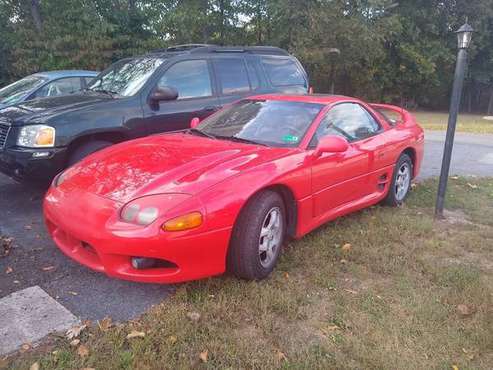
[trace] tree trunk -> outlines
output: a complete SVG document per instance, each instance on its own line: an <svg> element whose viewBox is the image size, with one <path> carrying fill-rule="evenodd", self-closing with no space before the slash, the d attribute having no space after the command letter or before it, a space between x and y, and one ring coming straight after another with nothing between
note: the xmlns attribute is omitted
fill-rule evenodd
<svg viewBox="0 0 493 370"><path fill-rule="evenodd" d="M220 41L221 45L222 45L226 44L224 42L225 24L225 11L224 6L225 8L224 0L220 0L219 4L220 6L220 18L221 16L220 25Z"/></svg>
<svg viewBox="0 0 493 370"><path fill-rule="evenodd" d="M489 102L488 109L487 113L488 115L493 114L493 85L490 91L490 97Z"/></svg>
<svg viewBox="0 0 493 370"><path fill-rule="evenodd" d="M257 44L260 45L262 44L262 12L261 3L259 0L257 3L257 13L256 17L257 17L256 21L257 25Z"/></svg>
<svg viewBox="0 0 493 370"><path fill-rule="evenodd" d="M39 33L42 29L42 20L40 10L40 0L31 0L31 12L33 20L34 25Z"/></svg>
<svg viewBox="0 0 493 370"><path fill-rule="evenodd" d="M209 41L209 31L207 19L208 4L209 6L208 0L202 0L201 3L201 9L203 13L203 20L202 31L203 43L208 43Z"/></svg>

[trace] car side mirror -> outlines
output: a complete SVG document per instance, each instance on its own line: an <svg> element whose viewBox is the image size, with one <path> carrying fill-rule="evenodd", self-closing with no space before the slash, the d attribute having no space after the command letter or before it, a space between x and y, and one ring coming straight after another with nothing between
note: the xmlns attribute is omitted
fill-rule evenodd
<svg viewBox="0 0 493 370"><path fill-rule="evenodd" d="M326 152L333 153L339 153L344 152L348 149L349 145L348 141L343 137L335 135L327 135L320 139L315 151L315 156L319 156Z"/></svg>
<svg viewBox="0 0 493 370"><path fill-rule="evenodd" d="M196 128L200 123L200 119L201 118L196 117L192 118L192 119L190 123L190 127L192 128Z"/></svg>
<svg viewBox="0 0 493 370"><path fill-rule="evenodd" d="M171 87L156 87L151 93L149 97L149 100L152 105L157 105L162 101L167 101L176 100L178 97L178 92L175 88Z"/></svg>

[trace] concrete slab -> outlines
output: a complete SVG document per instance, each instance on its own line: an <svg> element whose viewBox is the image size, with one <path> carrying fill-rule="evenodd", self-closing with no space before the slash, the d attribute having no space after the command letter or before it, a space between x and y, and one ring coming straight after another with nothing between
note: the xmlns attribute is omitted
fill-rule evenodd
<svg viewBox="0 0 493 370"><path fill-rule="evenodd" d="M0 300L0 355L6 354L16 350L24 343L34 343L52 332L64 331L80 322L73 314L51 297L42 289L38 286L34 286L11 294L1 299Z"/></svg>

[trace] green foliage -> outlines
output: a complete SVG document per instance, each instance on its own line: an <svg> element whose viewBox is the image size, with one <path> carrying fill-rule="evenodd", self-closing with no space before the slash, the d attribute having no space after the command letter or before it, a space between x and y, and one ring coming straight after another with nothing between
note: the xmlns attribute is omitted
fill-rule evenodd
<svg viewBox="0 0 493 370"><path fill-rule="evenodd" d="M287 49L299 57L308 70L316 91L327 92L334 83L336 92L387 102L402 102L410 106L422 106L434 108L446 108L453 75L456 50L455 31L467 18L478 32L474 37L466 89L470 101L481 109L493 82L493 0L402 0L397 3L391 0L104 0L0 0L0 85L35 71L68 68L102 69L120 58L175 44L188 43L212 43L226 45L276 45Z"/></svg>

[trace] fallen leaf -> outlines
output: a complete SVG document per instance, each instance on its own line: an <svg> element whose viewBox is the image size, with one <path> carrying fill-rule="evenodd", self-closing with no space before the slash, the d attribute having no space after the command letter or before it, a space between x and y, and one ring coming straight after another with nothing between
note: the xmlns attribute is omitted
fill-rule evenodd
<svg viewBox="0 0 493 370"><path fill-rule="evenodd" d="M10 254L13 242L13 238L3 237L5 236L0 236L0 257L5 257Z"/></svg>
<svg viewBox="0 0 493 370"><path fill-rule="evenodd" d="M7 359L7 357L3 357L5 358L0 358L0 369L6 369L8 364Z"/></svg>
<svg viewBox="0 0 493 370"><path fill-rule="evenodd" d="M205 363L207 362L208 358L208 350L204 350L206 351L201 352L199 356L200 360Z"/></svg>
<svg viewBox="0 0 493 370"><path fill-rule="evenodd" d="M142 338L146 336L145 332L141 332L134 330L133 330L125 337L128 339L138 338Z"/></svg>
<svg viewBox="0 0 493 370"><path fill-rule="evenodd" d="M8 267L7 268L5 272L7 274L9 274L13 272L12 266L11 268L10 266Z"/></svg>
<svg viewBox="0 0 493 370"><path fill-rule="evenodd" d="M175 344L177 341L177 337L172 335L173 336L169 336L167 339L167 343L171 345Z"/></svg>
<svg viewBox="0 0 493 370"><path fill-rule="evenodd" d="M68 293L74 296L77 296L79 294L77 292L73 291L69 291Z"/></svg>
<svg viewBox="0 0 493 370"><path fill-rule="evenodd" d="M23 344L22 344L20 352L22 352L20 353L24 352L28 351L32 347L30 343L25 343Z"/></svg>
<svg viewBox="0 0 493 370"><path fill-rule="evenodd" d="M81 357L87 357L89 355L89 351L88 347L83 344L82 344L78 347L77 352L77 354Z"/></svg>
<svg viewBox="0 0 493 370"><path fill-rule="evenodd" d="M341 251L348 252L350 251L352 247L351 244L347 243L343 245L341 249L343 250Z"/></svg>
<svg viewBox="0 0 493 370"><path fill-rule="evenodd" d="M453 365L452 368L454 370L459 370L458 366L457 365Z"/></svg>
<svg viewBox="0 0 493 370"><path fill-rule="evenodd" d="M199 320L201 316L198 312L189 312L186 314L189 319L195 322L199 321Z"/></svg>
<svg viewBox="0 0 493 370"><path fill-rule="evenodd" d="M345 259L341 259L340 262L342 264L347 264L348 261Z"/></svg>
<svg viewBox="0 0 493 370"><path fill-rule="evenodd" d="M416 189L417 188L417 184L416 183L412 183L411 185L411 189Z"/></svg>
<svg viewBox="0 0 493 370"><path fill-rule="evenodd" d="M475 313L476 311L476 309L472 306L464 304L460 304L456 307L459 314L465 317L465 316L469 316Z"/></svg>
<svg viewBox="0 0 493 370"><path fill-rule="evenodd" d="M339 329L339 326L335 325L329 325L328 327L327 325L327 330L330 331L334 331Z"/></svg>
<svg viewBox="0 0 493 370"><path fill-rule="evenodd" d="M98 320L98 325L101 331L106 331L113 325L112 323L112 319L109 317L105 317L105 318L99 321Z"/></svg>
<svg viewBox="0 0 493 370"><path fill-rule="evenodd" d="M80 340L78 339L73 339L70 343L71 346L75 346L74 347L79 345L80 344Z"/></svg>
<svg viewBox="0 0 493 370"><path fill-rule="evenodd" d="M46 272L53 271L51 270L55 269L55 266L45 266L47 267L43 267L42 270Z"/></svg>
<svg viewBox="0 0 493 370"><path fill-rule="evenodd" d="M460 179L459 178L459 176L451 176L450 178L454 180Z"/></svg>
<svg viewBox="0 0 493 370"><path fill-rule="evenodd" d="M477 189L479 187L477 185L469 183L467 183L468 186L473 189Z"/></svg>
<svg viewBox="0 0 493 370"><path fill-rule="evenodd" d="M80 370L95 370L95 368L91 368L85 367L87 368L83 368Z"/></svg>
<svg viewBox="0 0 493 370"><path fill-rule="evenodd" d="M71 340L72 339L77 338L80 334L86 327L86 325L77 325L67 330L66 335L67 339Z"/></svg>
<svg viewBox="0 0 493 370"><path fill-rule="evenodd" d="M33 363L30 367L29 370L39 370L40 368L40 366L38 362Z"/></svg>
<svg viewBox="0 0 493 370"><path fill-rule="evenodd" d="M352 294L358 294L358 292L353 290L348 289L344 289L344 291L345 291Z"/></svg>
<svg viewBox="0 0 493 370"><path fill-rule="evenodd" d="M285 272L284 277L287 279L289 279L289 275L288 272Z"/></svg>
<svg viewBox="0 0 493 370"><path fill-rule="evenodd" d="M277 351L277 357L279 361L287 360L287 359L286 355L282 352L281 351Z"/></svg>

